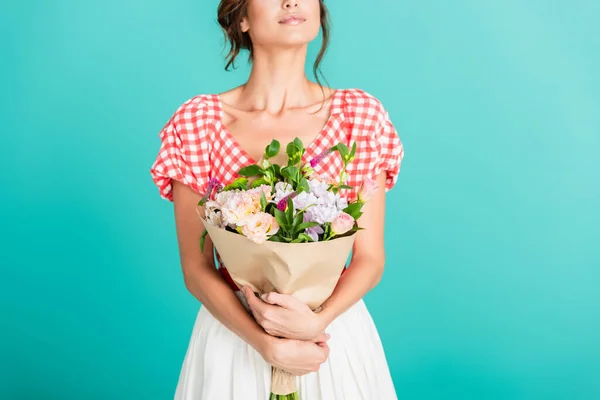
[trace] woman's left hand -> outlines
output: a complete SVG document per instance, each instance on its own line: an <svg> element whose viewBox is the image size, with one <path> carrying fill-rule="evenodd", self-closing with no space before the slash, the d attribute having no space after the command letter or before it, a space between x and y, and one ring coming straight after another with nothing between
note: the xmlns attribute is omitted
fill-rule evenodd
<svg viewBox="0 0 600 400"><path fill-rule="evenodd" d="M242 291L251 310L256 320L263 328L267 333L273 336L301 340L309 340L317 342L325 342L330 337L324 333L325 325L324 321L304 303L292 296L272 292L263 294L259 299L249 287L243 287Z"/></svg>

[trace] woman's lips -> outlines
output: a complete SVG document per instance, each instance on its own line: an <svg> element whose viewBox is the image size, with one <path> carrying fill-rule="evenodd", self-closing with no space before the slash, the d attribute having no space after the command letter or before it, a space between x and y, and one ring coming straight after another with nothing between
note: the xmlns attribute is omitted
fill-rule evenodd
<svg viewBox="0 0 600 400"><path fill-rule="evenodd" d="M303 18L299 16L288 16L279 21L280 24L291 25L298 25L306 21L305 18Z"/></svg>

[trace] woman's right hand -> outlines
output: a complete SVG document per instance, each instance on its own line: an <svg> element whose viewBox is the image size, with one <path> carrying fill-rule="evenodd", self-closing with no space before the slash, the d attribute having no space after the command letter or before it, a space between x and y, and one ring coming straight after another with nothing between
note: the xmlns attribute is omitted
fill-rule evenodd
<svg viewBox="0 0 600 400"><path fill-rule="evenodd" d="M326 342L328 336L323 337L324 341L303 341L299 340L278 338L269 336L264 348L261 352L265 360L273 366L279 368L297 376L301 376L309 373L318 371L321 365L328 359L330 349Z"/></svg>

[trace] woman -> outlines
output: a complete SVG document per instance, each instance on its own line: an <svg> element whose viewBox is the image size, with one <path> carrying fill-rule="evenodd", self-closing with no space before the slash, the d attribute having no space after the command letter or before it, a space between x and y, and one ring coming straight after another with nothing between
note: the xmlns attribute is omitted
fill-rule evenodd
<svg viewBox="0 0 600 400"><path fill-rule="evenodd" d="M324 53L328 36L328 15L322 0L222 0L219 7L219 21L232 45L227 67L232 64L241 49L249 50L253 68L247 83L221 94L200 94L181 104L160 133L161 147L151 172L162 197L174 203L176 228L185 286L202 304L193 331L175 394L176 399L214 400L267 399L270 390L271 364L297 375L301 398L305 400L397 399L379 336L362 299L380 280L384 266L384 224L385 192L395 184L403 153L403 147L386 111L376 98L358 89L330 89L309 81L304 72L308 44L323 29L323 45L315 66L315 72ZM375 178L380 188L365 207L359 224L366 229L357 234L351 262L332 295L317 314L291 296L269 293L261 299L230 281L224 265L217 267L209 237L202 255L198 245L202 227L198 220L197 205L212 177L226 183L233 180L241 166L258 162L266 145L274 138L285 144L290 141L297 136L306 144L306 159L312 159L338 141L358 144L357 158L350 164L348 184L358 188L365 178ZM337 174L341 165L336 157L331 156L315 167L316 173L324 176ZM358 195L354 189L348 199Z"/></svg>

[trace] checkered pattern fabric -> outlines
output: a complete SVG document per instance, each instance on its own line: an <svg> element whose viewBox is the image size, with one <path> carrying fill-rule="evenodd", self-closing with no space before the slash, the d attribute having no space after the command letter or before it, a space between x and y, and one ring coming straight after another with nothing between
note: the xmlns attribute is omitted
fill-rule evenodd
<svg viewBox="0 0 600 400"><path fill-rule="evenodd" d="M179 106L159 134L161 145L150 172L162 198L172 201L172 180L179 181L203 195L210 179L215 178L226 185L238 177L237 172L244 166L256 163L241 147L222 122L222 104L217 94L201 94L190 99ZM388 191L395 185L404 153L403 145L386 111L380 101L373 96L359 89L342 89L334 92L331 104L330 115L325 125L311 143L305 145L304 161L309 161L337 143L342 142L351 148L353 141L357 143L356 159L346 168L349 176L347 183L356 189L343 191L349 201L353 200L362 181L367 177L374 178L386 170L386 181L385 190ZM327 178L336 178L344 165L338 153L331 153L320 163L314 167L315 173Z"/></svg>

